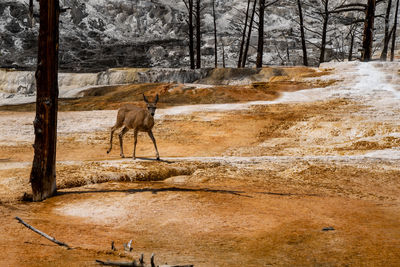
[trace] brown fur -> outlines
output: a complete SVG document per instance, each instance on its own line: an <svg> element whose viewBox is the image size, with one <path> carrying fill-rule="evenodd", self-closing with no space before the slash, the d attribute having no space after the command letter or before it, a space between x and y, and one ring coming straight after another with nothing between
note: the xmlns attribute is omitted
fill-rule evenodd
<svg viewBox="0 0 400 267"><path fill-rule="evenodd" d="M118 110L117 119L115 125L111 128L110 141L110 146L106 153L109 153L112 149L112 145L113 135L116 129L123 127L119 134L120 150L120 154L122 158L124 158L123 147L123 137L130 129L134 129L134 142L133 159L136 159L135 152L136 152L137 136L138 132L147 132L149 136L153 142L156 152L156 157L159 161L159 155L155 139L153 134L152 129L154 125L154 120L153 116L150 112L154 114L158 100L158 94L154 103L149 103L143 94L144 100L147 104L148 110L135 106L131 104L127 104L122 107Z"/></svg>

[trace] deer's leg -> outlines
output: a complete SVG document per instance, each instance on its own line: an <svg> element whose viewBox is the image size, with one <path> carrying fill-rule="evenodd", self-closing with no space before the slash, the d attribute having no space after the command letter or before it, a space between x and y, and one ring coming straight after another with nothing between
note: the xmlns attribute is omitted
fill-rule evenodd
<svg viewBox="0 0 400 267"><path fill-rule="evenodd" d="M112 149L112 145L113 137L115 130L116 130L122 127L124 119L124 114L125 114L122 110L118 110L117 119L115 125L111 128L110 141L110 146L108 150L107 149L107 153L111 153L110 152Z"/></svg>
<svg viewBox="0 0 400 267"><path fill-rule="evenodd" d="M159 153L157 148L156 141L153 134L151 130L147 132L149 133L148 134L152 141L154 145L156 152L156 159L159 160L160 160Z"/></svg>
<svg viewBox="0 0 400 267"><path fill-rule="evenodd" d="M123 159L125 157L123 151L123 137L125 134L129 129L126 127L124 127L119 134L120 150L120 155Z"/></svg>
<svg viewBox="0 0 400 267"><path fill-rule="evenodd" d="M118 127L115 126L117 125L113 126L111 129L110 140L110 146L108 150L107 149L107 154L111 152L110 151L112 150L112 147L113 135L115 131Z"/></svg>
<svg viewBox="0 0 400 267"><path fill-rule="evenodd" d="M136 153L137 135L138 137L138 129L134 129L134 146L132 158L135 160L136 158L135 153Z"/></svg>

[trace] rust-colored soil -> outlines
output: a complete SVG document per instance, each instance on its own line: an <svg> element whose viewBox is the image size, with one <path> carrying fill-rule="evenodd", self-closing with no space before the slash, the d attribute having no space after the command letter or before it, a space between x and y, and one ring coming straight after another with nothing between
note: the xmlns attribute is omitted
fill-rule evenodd
<svg viewBox="0 0 400 267"><path fill-rule="evenodd" d="M147 135L140 134L136 155L145 159L120 159L117 137L111 154L107 155L109 135L108 128L92 132L79 130L79 125L70 128L75 131L62 132L59 136L57 151L57 181L60 195L40 203L21 202L24 192L30 192L29 175L33 152L29 140L2 142L0 148L0 219L1 250L0 266L96 266L95 259L125 261L137 258L144 252L146 261L154 251L157 264L191 264L201 266L400 266L400 168L397 160L365 157L365 153L399 147L400 139L389 134L400 131L396 121L387 120L383 123L365 114L369 107L348 99L339 98L324 101L253 106L248 109L220 112L200 112L162 116L153 128L163 162L152 161L156 153ZM261 84L246 86L226 86L198 89L184 89L182 85L149 85L146 92L162 94L161 101L165 106L179 104L214 103L274 99L283 91L302 89L297 83L277 86ZM110 101L112 95L130 93L134 85L89 93L81 100L68 100L61 109L68 110L113 109L127 100ZM67 250L48 241L17 223L15 216L20 217L37 228L72 246L73 250ZM34 116L32 112L2 111L0 115L24 121ZM125 155L131 155L133 146L132 133L125 136ZM122 244L133 239L133 252L125 252ZM61 114L61 118L83 114L78 112ZM138 89L134 94L138 101L142 91ZM115 117L116 112L98 114ZM113 240L118 251L110 250ZM80 125L83 129L88 122L82 121ZM328 226L334 230L323 231Z"/></svg>

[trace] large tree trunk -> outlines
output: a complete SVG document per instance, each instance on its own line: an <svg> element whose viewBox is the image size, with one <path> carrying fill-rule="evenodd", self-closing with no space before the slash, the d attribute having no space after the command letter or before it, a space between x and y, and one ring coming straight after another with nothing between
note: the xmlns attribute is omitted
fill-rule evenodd
<svg viewBox="0 0 400 267"><path fill-rule="evenodd" d="M384 44L383 49L381 54L380 59L386 61L387 57L388 47L390 39L389 30L389 22L392 0L388 0L388 2L385 17L385 25L384 34L385 32L384 40Z"/></svg>
<svg viewBox="0 0 400 267"><path fill-rule="evenodd" d="M392 47L390 55L390 61L393 61L394 59L394 51L396 47L396 40L397 22L397 17L399 14L399 0L397 0L396 6L396 10L394 18L393 29L392 43Z"/></svg>
<svg viewBox="0 0 400 267"><path fill-rule="evenodd" d="M238 63L238 67L239 69L242 65L242 61L244 45L245 41L247 27L248 21L249 11L250 5L250 1L252 0L248 0L247 6L246 13L245 21L243 29L242 38L239 51Z"/></svg>
<svg viewBox="0 0 400 267"><path fill-rule="evenodd" d="M264 36L264 20L265 4L265 0L260 0L259 3L259 14L258 37L258 42L257 53L256 66L257 68L261 68L263 63L263 56Z"/></svg>
<svg viewBox="0 0 400 267"><path fill-rule="evenodd" d="M191 69L195 69L195 65L194 46L194 37L193 18L193 0L188 0L188 12L189 17L188 21L189 27L189 51L190 63L190 67Z"/></svg>
<svg viewBox="0 0 400 267"><path fill-rule="evenodd" d="M376 0L368 0L368 3L364 24L363 42L362 47L362 53L361 57L362 61L370 61L372 57L373 34L374 26L374 18L375 14Z"/></svg>
<svg viewBox="0 0 400 267"><path fill-rule="evenodd" d="M323 23L323 27L321 43L320 54L319 62L320 64L324 62L325 60L325 54L326 42L327 32L329 17L329 9L328 11L329 0L325 0L324 3L324 10Z"/></svg>
<svg viewBox="0 0 400 267"><path fill-rule="evenodd" d="M391 61L395 60L394 59L395 47L396 43L396 39L397 23L398 14L399 6L399 0L397 0L396 7L394 22L393 29L392 43L391 50Z"/></svg>
<svg viewBox="0 0 400 267"><path fill-rule="evenodd" d="M257 0L254 0L252 13L251 17L250 22L247 39L245 48L242 61L242 67L244 68L246 65L247 57L250 44L251 36L253 25L255 13L256 8Z"/></svg>
<svg viewBox="0 0 400 267"><path fill-rule="evenodd" d="M304 29L303 16L302 11L301 0L297 0L299 14L300 24L300 29L302 46L303 56L303 64L306 66L308 66L308 62L307 51L306 46Z"/></svg>
<svg viewBox="0 0 400 267"><path fill-rule="evenodd" d="M34 201L41 201L55 194L56 192L56 173L55 169L56 157L57 125L58 95L58 53L59 31L59 0L40 0L40 24L38 50L38 61L36 73L37 94L36 107L36 116L34 122L35 139L34 146L34 156L30 179Z"/></svg>
<svg viewBox="0 0 400 267"><path fill-rule="evenodd" d="M201 67L201 16L200 18L201 14L200 0L196 0L196 41L196 68L200 69Z"/></svg>
<svg viewBox="0 0 400 267"><path fill-rule="evenodd" d="M218 61L217 44L217 31L216 22L215 5L215 0L213 0L212 5L213 3L213 16L214 32L214 47L215 67L216 69L218 66Z"/></svg>

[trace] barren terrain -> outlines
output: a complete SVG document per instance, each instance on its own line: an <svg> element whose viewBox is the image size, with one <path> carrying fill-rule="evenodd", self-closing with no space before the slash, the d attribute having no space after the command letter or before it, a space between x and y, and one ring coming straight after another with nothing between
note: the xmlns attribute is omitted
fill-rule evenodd
<svg viewBox="0 0 400 267"><path fill-rule="evenodd" d="M87 91L82 98L61 100L58 127L57 173L58 195L40 203L29 202L29 176L33 153L33 105L3 106L0 112L0 202L1 266L96 266L95 259L128 261L144 252L146 261L155 252L157 264L192 264L199 266L400 266L400 63L354 63L327 64L319 69L294 68L260 83L224 86L168 84L142 84L97 88ZM142 105L140 99L142 92L152 97L158 92L160 99L154 131L162 161L155 161L155 151L147 135L140 133L136 155L141 159L120 159L118 138L114 138L114 149L107 155L110 127L114 124L118 106L129 101ZM72 250L57 246L25 228L15 220L16 216L71 246ZM132 154L133 136L128 133L125 138L125 155ZM125 252L122 244L133 239L133 252ZM118 251L110 250L113 240Z"/></svg>

